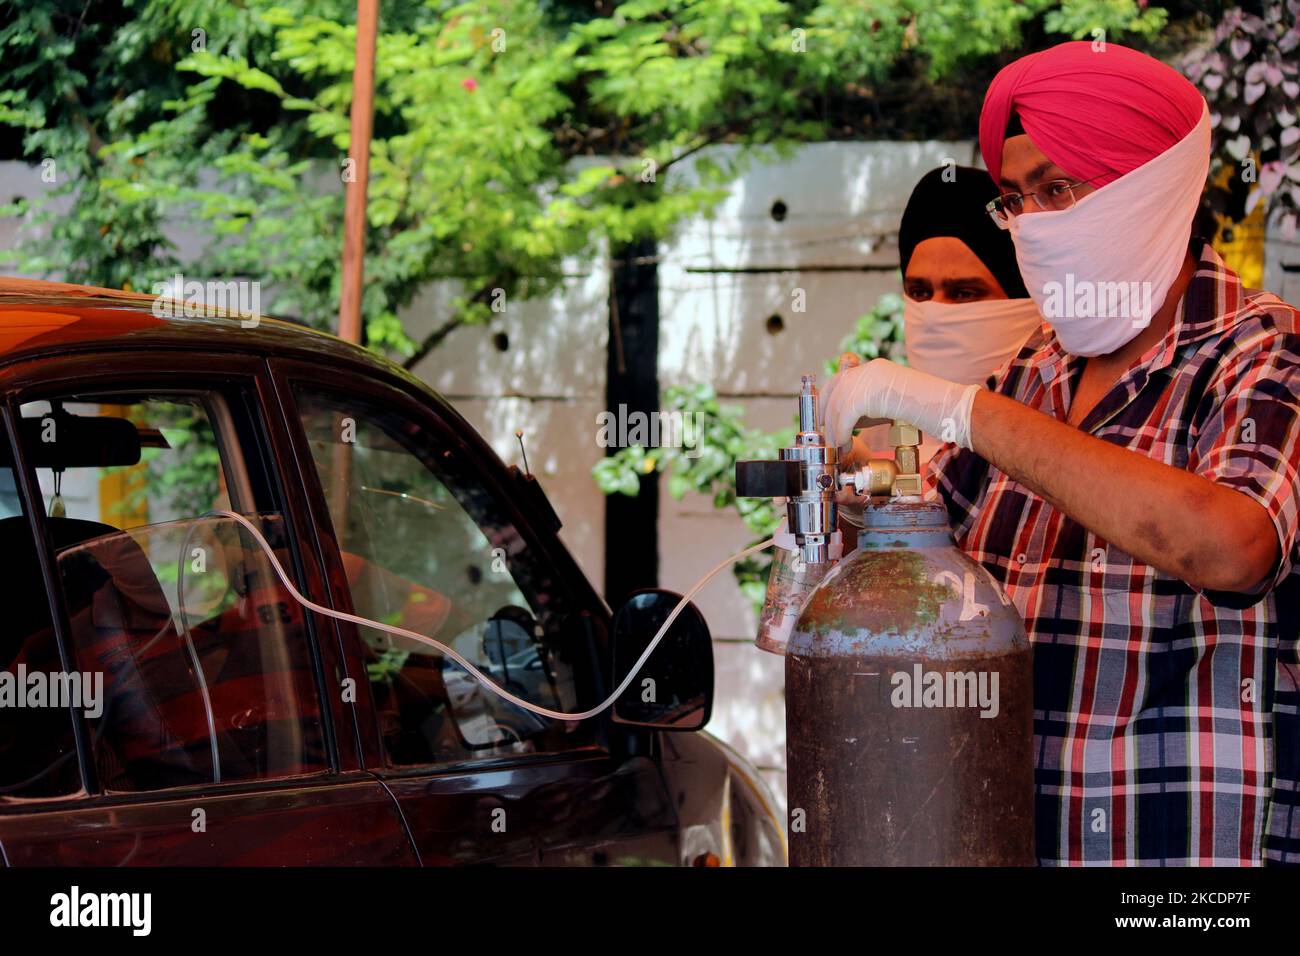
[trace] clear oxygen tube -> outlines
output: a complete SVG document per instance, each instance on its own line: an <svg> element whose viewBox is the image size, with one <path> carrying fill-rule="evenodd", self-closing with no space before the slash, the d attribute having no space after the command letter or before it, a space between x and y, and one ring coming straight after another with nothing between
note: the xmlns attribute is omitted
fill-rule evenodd
<svg viewBox="0 0 1300 956"><path fill-rule="evenodd" d="M540 716L558 720L582 720L594 717L610 707L624 693L691 598L714 576L733 562L772 546L775 539L769 539L730 556L704 575L681 599L618 687L598 706L579 712L566 712L549 709L525 700L501 687L451 647L431 637L403 628L386 624L364 617L334 610L314 602L299 592L260 531L244 516L229 510L215 509L202 515L199 519L222 517L234 520L246 530L265 554L276 574L293 599L305 608L330 618L372 628L434 648L454 661L489 691L517 706ZM178 600L184 617L183 595L185 569L191 536L196 526L196 521L186 535L178 561Z"/></svg>

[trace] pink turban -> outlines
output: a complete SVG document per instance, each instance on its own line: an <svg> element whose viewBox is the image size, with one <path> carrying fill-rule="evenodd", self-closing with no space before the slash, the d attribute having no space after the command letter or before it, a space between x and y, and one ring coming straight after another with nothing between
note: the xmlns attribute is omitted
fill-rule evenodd
<svg viewBox="0 0 1300 956"><path fill-rule="evenodd" d="M1171 67L1135 50L1111 43L1095 53L1089 41L1073 41L1020 58L1001 70L988 89L980 118L980 146L984 162L996 183L1000 177L1003 145L1010 117L1016 114L1024 131L1047 158L1070 174L1099 188L1144 164L1185 138L1200 121L1206 102L1192 83Z"/></svg>

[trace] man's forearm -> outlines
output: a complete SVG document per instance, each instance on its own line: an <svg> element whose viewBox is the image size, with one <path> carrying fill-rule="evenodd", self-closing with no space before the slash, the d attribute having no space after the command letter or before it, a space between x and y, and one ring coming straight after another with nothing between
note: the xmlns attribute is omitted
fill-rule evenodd
<svg viewBox="0 0 1300 956"><path fill-rule="evenodd" d="M1265 508L1242 493L1104 441L994 392L980 391L972 407L971 438L976 453L1106 541L1143 561L1196 587L1230 591L1248 591L1258 585L1273 569L1278 556L1278 538Z"/></svg>

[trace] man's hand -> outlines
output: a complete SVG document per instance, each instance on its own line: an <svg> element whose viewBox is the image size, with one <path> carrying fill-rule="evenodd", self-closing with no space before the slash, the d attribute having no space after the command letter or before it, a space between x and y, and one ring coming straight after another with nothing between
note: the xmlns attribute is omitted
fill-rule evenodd
<svg viewBox="0 0 1300 956"><path fill-rule="evenodd" d="M851 444L847 448L841 449L838 462L842 469L850 469L865 465L874 455L874 451L869 446L864 437L860 433L853 436ZM820 396L820 407L823 421L827 421L826 409L827 405L826 398L837 377L850 369L859 367L862 363L857 355L851 352L845 352L839 357L839 372L830 379ZM846 494L852 495L852 491Z"/></svg>
<svg viewBox="0 0 1300 956"><path fill-rule="evenodd" d="M837 464L842 471L849 471L865 465L869 460L876 456L863 434L853 435L851 443L847 449L841 448ZM843 488L836 491L835 500L840 507L854 509L855 513L860 513L863 506L863 499L851 488ZM839 371L837 375L862 364L859 357L851 352L843 352L839 358ZM833 376L820 396L822 419L826 421L826 395L837 376ZM851 549L846 546L846 552Z"/></svg>
<svg viewBox="0 0 1300 956"><path fill-rule="evenodd" d="M822 394L827 439L842 449L848 445L854 424L862 417L882 418L906 422L931 435L970 448L970 407L979 386L953 383L884 359L873 359L869 363L842 370L831 378Z"/></svg>

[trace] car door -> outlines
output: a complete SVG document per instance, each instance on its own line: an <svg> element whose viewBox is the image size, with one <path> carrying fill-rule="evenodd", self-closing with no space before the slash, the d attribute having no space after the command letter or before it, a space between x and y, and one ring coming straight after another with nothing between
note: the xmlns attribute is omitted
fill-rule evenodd
<svg viewBox="0 0 1300 956"><path fill-rule="evenodd" d="M0 538L10 550L26 548L36 577L12 597L22 605L13 617L31 623L7 633L1 664L41 659L41 667L81 676L88 694L58 712L70 717L77 773L51 772L36 800L19 791L0 792L0 845L10 865L298 865L415 863L415 854L391 795L359 765L353 709L325 691L325 675L339 668L333 622L305 612L276 575L278 563L303 592L325 600L317 556L299 545L301 517L278 467L285 441L261 402L268 387L264 361L252 356L168 353L117 353L108 373L100 356L46 359L9 370L5 412L15 495L24 513L0 518ZM207 514L216 508L246 516L265 542L265 548L232 517ZM50 636L32 641L43 625Z"/></svg>
<svg viewBox="0 0 1300 956"><path fill-rule="evenodd" d="M303 487L307 487L336 604L358 615L436 638L459 652L511 692L550 709L573 713L606 696L608 613L559 543L544 505L518 506L529 494L461 418L400 379L277 360L275 380L299 449ZM606 715L582 722L539 717L484 690L453 660L425 644L361 626L348 639L368 678L356 690L374 722L364 753L400 805L424 864L676 863L676 816L651 748L654 735L613 724Z"/></svg>

